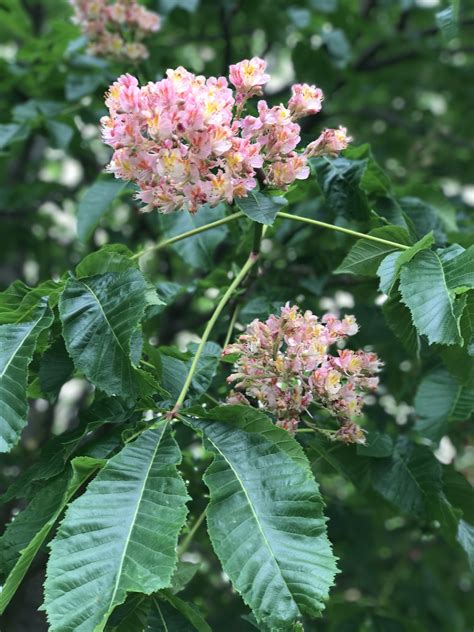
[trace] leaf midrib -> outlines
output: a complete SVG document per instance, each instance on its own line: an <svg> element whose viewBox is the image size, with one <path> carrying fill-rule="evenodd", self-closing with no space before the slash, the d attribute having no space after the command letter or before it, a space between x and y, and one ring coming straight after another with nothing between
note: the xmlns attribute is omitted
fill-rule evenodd
<svg viewBox="0 0 474 632"><path fill-rule="evenodd" d="M119 347L125 356L127 357L128 355L117 336L114 329L109 321L100 301L98 297L95 293L90 286L89 286L83 281L79 281L89 292L93 297L97 303L98 306L102 314L104 319L112 333Z"/></svg>
<svg viewBox="0 0 474 632"><path fill-rule="evenodd" d="M110 599L107 611L101 623L95 628L96 632L101 632L113 607L114 600L116 596L120 582L121 575L131 537L138 513L141 504L148 479L162 439L166 431L166 424L155 446L154 450L150 459L146 474L143 479L143 483L133 516L132 520L130 522L130 526L124 547L116 577L114 589Z"/></svg>
<svg viewBox="0 0 474 632"><path fill-rule="evenodd" d="M20 342L14 351L0 374L0 378L4 377L7 370L11 364L14 358L17 354L25 342L27 338L28 338L44 316L43 312L40 317L36 321L32 321L32 325ZM20 323L23 324L25 323Z"/></svg>
<svg viewBox="0 0 474 632"><path fill-rule="evenodd" d="M153 601L157 609L162 623L164 627L165 632L169 632L169 631L168 627L164 618L160 607L156 598L153 598Z"/></svg>
<svg viewBox="0 0 474 632"><path fill-rule="evenodd" d="M241 478L229 459L226 456L215 442L210 437L206 435L206 437L215 448L229 466L237 479L247 500L253 515L266 545L279 571L285 585L291 598L299 610L299 607L292 594L288 586L282 570L270 544L266 536L259 519L254 509L253 504Z"/></svg>

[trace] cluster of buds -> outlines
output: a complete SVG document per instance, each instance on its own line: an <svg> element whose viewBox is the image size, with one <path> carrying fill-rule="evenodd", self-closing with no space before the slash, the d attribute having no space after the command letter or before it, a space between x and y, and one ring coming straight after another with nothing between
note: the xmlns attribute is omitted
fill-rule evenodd
<svg viewBox="0 0 474 632"><path fill-rule="evenodd" d="M238 355L232 372L227 381L236 385L227 399L228 403L250 405L255 404L274 415L279 426L294 432L301 418L311 404L319 405L336 417L340 423L340 428L330 436L345 443L364 443L364 433L354 420L361 414L365 394L377 388L381 363L376 354L339 348L336 356L329 352L331 346L357 333L358 326L353 316L345 316L341 321L331 314L327 314L320 319L310 311L301 313L297 306L286 304L279 315L272 315L265 321L254 320L236 342L227 346L223 352L223 356Z"/></svg>
<svg viewBox="0 0 474 632"><path fill-rule="evenodd" d="M151 33L158 31L160 27L160 19L159 15L147 9L133 0L117 0L113 3L106 0L69 0L75 11L74 22L79 25L89 41L89 51L93 54L100 56L129 60L136 60L145 59L149 56L148 51L142 40Z"/></svg>
<svg viewBox="0 0 474 632"><path fill-rule="evenodd" d="M350 140L343 130L325 130L318 140L301 153L294 151L300 141L300 127L295 120L320 111L323 97L321 90L310 85L295 85L287 107L280 105L270 108L265 100L258 101L258 116L242 115L248 98L262 95L263 86L269 80L264 59L254 58L230 66L229 79L235 90L231 89L226 78L197 76L180 67L175 70L168 70L163 80L140 87L136 78L130 75L123 75L111 86L105 100L110 114L101 120L104 142L115 149L108 169L118 178L135 182L139 188L137 196L146 206L144 210L157 209L161 212L168 213L186 208L193 214L203 204L214 206L223 201L230 203L257 187L257 179L269 186L285 188L296 179L306 179L309 174L308 158L316 155L335 154L347 146Z"/></svg>

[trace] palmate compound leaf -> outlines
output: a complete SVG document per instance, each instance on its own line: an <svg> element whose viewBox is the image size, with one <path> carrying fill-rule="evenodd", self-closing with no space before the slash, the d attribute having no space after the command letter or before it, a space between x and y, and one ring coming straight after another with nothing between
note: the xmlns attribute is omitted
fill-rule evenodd
<svg viewBox="0 0 474 632"><path fill-rule="evenodd" d="M136 332L146 307L148 286L140 271L131 268L120 272L112 272L83 279L69 278L59 303L60 314L63 325L63 334L67 349L75 364L93 384L109 395L119 394L124 397L136 398L144 386L145 375L132 364L130 348L132 335Z"/></svg>
<svg viewBox="0 0 474 632"><path fill-rule="evenodd" d="M188 499L185 485L176 468L182 456L166 422L148 430L109 461L83 495L71 504L51 546L45 586L45 605L51 632L99 632L104 630L108 617L115 607L124 602L128 592L153 593L170 585L176 562L177 539L187 513L185 504Z"/></svg>
<svg viewBox="0 0 474 632"><path fill-rule="evenodd" d="M55 478L51 483L40 490L25 510L21 512L15 520L11 522L0 539L0 565L2 570L9 573L3 584L0 596L0 615L4 612L29 568L34 558L44 543L66 505L80 487L105 461L87 457L76 457L71 463L71 469Z"/></svg>
<svg viewBox="0 0 474 632"><path fill-rule="evenodd" d="M208 530L212 543L225 571L236 589L251 608L260 624L276 630L290 630L303 614L316 617L320 615L337 571L336 563L326 531L326 519L323 513L324 504L301 447L285 431L274 426L268 418L258 411L243 406L224 406L213 409L205 418L189 418L188 423L202 434L206 448L215 456L205 475L205 481L210 491L210 502L207 513Z"/></svg>
<svg viewBox="0 0 474 632"><path fill-rule="evenodd" d="M33 356L38 338L41 332L52 324L53 316L46 298L40 301L30 313L27 321L15 323L0 325L0 452L7 452L18 442L22 429L26 426L28 409L26 393L27 388L28 368Z"/></svg>

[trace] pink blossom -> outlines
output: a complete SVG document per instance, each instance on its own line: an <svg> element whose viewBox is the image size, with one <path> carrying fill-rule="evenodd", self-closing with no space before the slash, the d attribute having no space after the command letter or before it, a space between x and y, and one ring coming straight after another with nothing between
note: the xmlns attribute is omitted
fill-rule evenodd
<svg viewBox="0 0 474 632"><path fill-rule="evenodd" d="M146 59L149 53L142 41L146 36L160 29L160 16L139 4L134 0L117 0L113 2L108 0L69 0L74 9L74 16L73 21L80 26L84 34L88 35L89 43L89 51L95 55L123 59L133 60ZM127 30L128 40L123 39L123 29Z"/></svg>
<svg viewBox="0 0 474 632"><path fill-rule="evenodd" d="M266 62L262 59L254 56L251 60L246 59L236 64L230 66L229 71L229 79L239 93L241 93L248 97L262 94L262 87L269 81L270 76L265 73L266 67Z"/></svg>
<svg viewBox="0 0 474 632"><path fill-rule="evenodd" d="M318 138L307 146L305 153L308 157L313 157L325 155L335 156L344 149L346 149L352 138L347 135L347 129L341 126L337 129L325 129Z"/></svg>
<svg viewBox="0 0 474 632"><path fill-rule="evenodd" d="M242 112L244 101L252 95L260 94L262 85L268 80L263 59L254 58L231 66L230 79L237 89L234 94L225 77L206 77L194 74L182 67L167 70L165 79L140 86L137 79L129 74L122 75L110 86L105 102L110 114L101 119L103 140L115 150L108 168L116 177L136 182L139 189L137 197L146 204L144 210L156 209L165 213L186 208L194 214L202 204L214 206L223 201L230 204L257 187L257 180L270 187L286 188L296 180L307 178L310 173L307 151L299 152L300 126L294 120L302 112L303 102L307 112L317 109L318 89L310 86L295 86L289 108L279 104L270 108L264 99L257 103L258 116L244 116ZM127 6L127 20L136 19L142 13L133 7L133 0L122 0ZM115 6L109 13L118 20L123 18L123 11ZM337 335L328 324L325 330L329 342ZM350 333L350 324L341 321L340 327Z"/></svg>
<svg viewBox="0 0 474 632"><path fill-rule="evenodd" d="M296 84L292 86L292 96L289 101L288 106L292 114L295 119L305 116L317 114L322 109L323 94L321 90L313 85L311 86L307 84Z"/></svg>
<svg viewBox="0 0 474 632"><path fill-rule="evenodd" d="M339 350L337 357L330 353L330 346L357 332L355 320L351 315L340 321L328 313L321 319L308 310L302 314L298 307L286 304L279 315L273 314L265 321L254 320L234 344L229 345L223 350L223 355L237 354L233 372L228 378L228 382L234 384L234 389L229 396L228 402L259 406L274 415L279 426L294 431L302 415L312 403L326 409L341 422L341 429L334 435L336 439L346 442L362 442L364 433L352 419L360 415L364 402L364 393L377 387L381 364L376 355L362 351Z"/></svg>

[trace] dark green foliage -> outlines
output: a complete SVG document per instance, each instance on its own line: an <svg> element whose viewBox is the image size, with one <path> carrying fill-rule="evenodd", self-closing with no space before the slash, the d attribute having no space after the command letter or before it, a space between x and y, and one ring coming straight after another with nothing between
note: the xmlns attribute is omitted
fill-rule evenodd
<svg viewBox="0 0 474 632"><path fill-rule="evenodd" d="M0 538L1 632L48 629L74 632L222 631L331 632L467 632L473 629L474 515L472 424L474 416L474 214L472 210L474 140L471 132L474 10L468 1L439 3L330 0L269 1L156 0L142 3L163 14L162 29L150 39L150 59L131 65L88 55L66 0L0 1L0 241L0 437L3 534ZM180 65L205 76L227 74L228 64L264 53L277 80L264 95L271 105L287 102L292 82L316 83L325 93L322 113L301 120L302 147L328 128L344 125L355 141L340 156L311 159L312 176L282 192L259 190L234 204L163 216L142 212L131 186L102 171L111 154L97 136L107 86L126 71L147 83ZM288 300L314 312L354 313L361 328L352 347L375 351L384 361L380 389L364 408L365 445L342 445L303 424L294 437L277 427L264 411L225 404L231 357L220 358L224 342L237 336L250 321L276 313ZM257 241L264 223L260 258L219 316L198 361L179 416L170 423L167 415L182 392L208 320ZM162 243L239 211L238 219L168 245ZM312 405L307 423L326 429L336 427L324 411ZM279 210L335 226L347 233L278 217ZM45 610L38 611L46 568ZM247 110L255 115L257 98Z"/></svg>

